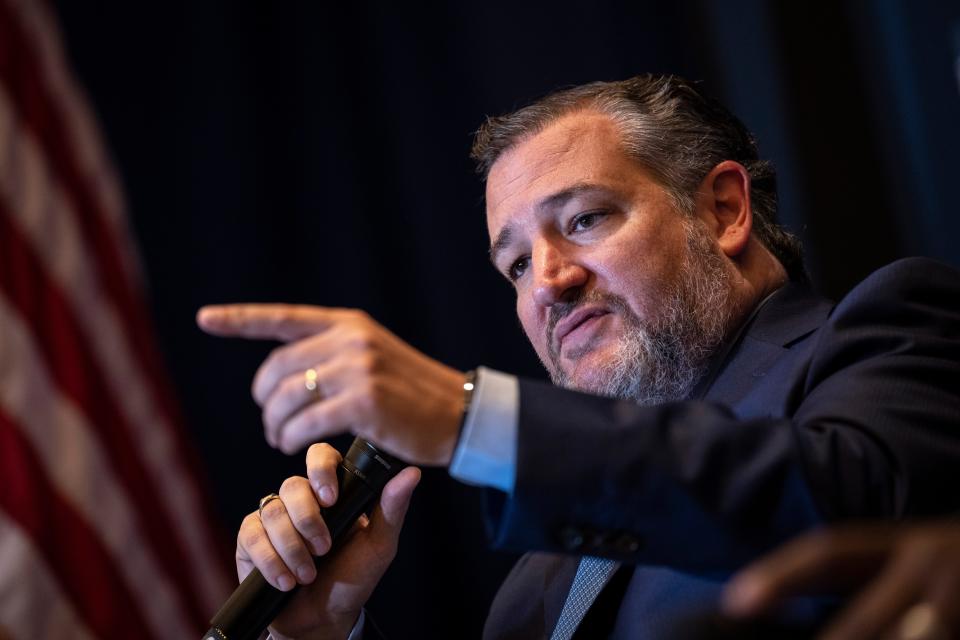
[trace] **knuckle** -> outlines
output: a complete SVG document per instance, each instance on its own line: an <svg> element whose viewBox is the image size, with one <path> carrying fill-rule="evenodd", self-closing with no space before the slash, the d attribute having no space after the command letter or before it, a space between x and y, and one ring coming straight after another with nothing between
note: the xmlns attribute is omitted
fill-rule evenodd
<svg viewBox="0 0 960 640"><path fill-rule="evenodd" d="M295 527L304 537L309 538L322 534L325 528L322 518L317 513L303 513L298 515L293 519Z"/></svg>
<svg viewBox="0 0 960 640"><path fill-rule="evenodd" d="M371 403L370 407L373 411L377 411L382 407L386 405L386 401L389 395L388 382L381 376L371 376L368 380L365 391Z"/></svg>
<svg viewBox="0 0 960 640"><path fill-rule="evenodd" d="M306 424L304 426L312 428L309 430L315 437L311 441L322 435L316 429L323 429L327 422L327 405L322 402L315 402L308 405L297 414L302 416Z"/></svg>
<svg viewBox="0 0 960 640"><path fill-rule="evenodd" d="M268 396L270 381L270 375L265 364L260 367L255 375L250 387L251 396L258 405L262 406Z"/></svg>
<svg viewBox="0 0 960 640"><path fill-rule="evenodd" d="M264 534L262 529L249 527L251 528L242 529L238 535L238 546L239 546L251 552L259 548L264 540Z"/></svg>
<svg viewBox="0 0 960 640"><path fill-rule="evenodd" d="M285 558L298 558L304 555L310 555L300 537L291 537L284 540L277 549L281 556Z"/></svg>
<svg viewBox="0 0 960 640"><path fill-rule="evenodd" d="M269 521L276 520L284 514L286 510L281 499L274 499L267 503L261 511L260 514L261 521Z"/></svg>
<svg viewBox="0 0 960 640"><path fill-rule="evenodd" d="M377 352L369 350L365 350L356 360L356 365L361 376L371 376L379 370L380 366L380 358Z"/></svg>
<svg viewBox="0 0 960 640"><path fill-rule="evenodd" d="M324 480L329 481L335 474L340 458L328 457L324 457L311 461L308 471L308 476L315 480Z"/></svg>
<svg viewBox="0 0 960 640"><path fill-rule="evenodd" d="M263 559L262 564L257 565L268 579L275 581L282 576L288 574L287 567L280 557L274 555Z"/></svg>
<svg viewBox="0 0 960 640"><path fill-rule="evenodd" d="M335 458L339 458L339 454L336 449L327 443L323 442L324 443L315 443L310 446L307 454L317 461L327 461Z"/></svg>
<svg viewBox="0 0 960 640"><path fill-rule="evenodd" d="M365 310L359 309L354 308L347 311L351 320L357 323L362 324L372 322L372 318Z"/></svg>
<svg viewBox="0 0 960 640"><path fill-rule="evenodd" d="M261 419L264 426L269 429L275 428L277 419L275 407L277 403L268 403L263 406L261 413Z"/></svg>
<svg viewBox="0 0 960 640"><path fill-rule="evenodd" d="M302 446L302 442L292 439L288 435L283 435L279 448L282 452L288 455L294 455Z"/></svg>
<svg viewBox="0 0 960 640"><path fill-rule="evenodd" d="M374 334L366 324L362 324L351 331L347 339L347 343L356 350L367 351L375 347L375 338Z"/></svg>
<svg viewBox="0 0 960 640"><path fill-rule="evenodd" d="M286 496L291 496L302 490L306 481L305 479L299 476L293 476L285 479L281 485L279 493L285 501Z"/></svg>
<svg viewBox="0 0 960 640"><path fill-rule="evenodd" d="M283 367L286 361L286 350L285 346L278 346L271 350L264 362L264 367L269 368Z"/></svg>
<svg viewBox="0 0 960 640"><path fill-rule="evenodd" d="M312 475L317 479L324 482L337 482L336 477L338 466L338 462L333 459L327 459L322 464L317 466Z"/></svg>
<svg viewBox="0 0 960 640"><path fill-rule="evenodd" d="M354 400L355 407L359 414L365 418L374 414L376 410L377 402L374 392L374 385L370 380L359 384Z"/></svg>

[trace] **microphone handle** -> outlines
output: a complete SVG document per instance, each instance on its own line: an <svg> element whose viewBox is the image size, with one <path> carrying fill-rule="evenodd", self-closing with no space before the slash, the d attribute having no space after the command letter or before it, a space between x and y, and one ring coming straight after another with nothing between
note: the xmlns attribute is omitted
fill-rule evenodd
<svg viewBox="0 0 960 640"><path fill-rule="evenodd" d="M332 542L330 554L360 516L369 509L388 480L399 471L400 462L377 450L373 445L358 437L337 469L339 495L336 504L321 511L330 533ZM203 635L203 640L258 640L264 630L279 614L300 586L284 592L270 585L259 570L254 568L241 583L212 619L210 629ZM325 556L313 558L319 570Z"/></svg>

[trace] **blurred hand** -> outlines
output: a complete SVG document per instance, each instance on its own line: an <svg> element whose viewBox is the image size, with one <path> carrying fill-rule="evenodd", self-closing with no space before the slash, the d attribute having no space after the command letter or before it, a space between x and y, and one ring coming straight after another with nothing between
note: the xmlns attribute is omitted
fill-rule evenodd
<svg viewBox="0 0 960 640"><path fill-rule="evenodd" d="M790 595L860 591L830 624L821 637L828 640L880 638L897 638L905 640L943 640L960 637L960 523L945 523L903 525L845 526L804 535L756 562L735 576L725 590L723 604L725 613L735 617L750 617L769 610Z"/></svg>
<svg viewBox="0 0 960 640"><path fill-rule="evenodd" d="M457 438L462 411L464 374L428 357L406 344L363 312L355 310L273 304L240 304L203 307L196 318L200 327L211 334L283 341L289 343L274 350L257 372L252 386L253 397L262 409L267 442L289 454L307 445L347 431L360 435L393 454L414 464L446 466L450 461ZM316 371L316 393L305 387L305 373L309 368Z"/></svg>
<svg viewBox="0 0 960 640"><path fill-rule="evenodd" d="M267 503L260 515L255 511L244 518L238 536L236 559L238 575L241 582L255 566L274 587L288 592L296 583L303 585L269 629L277 640L288 638L307 639L346 638L355 624L362 608L396 554L399 535L413 491L420 479L420 470L409 466L388 482L370 518L362 517L334 554L323 561L319 575L312 556L323 556L330 550L331 538L319 508L333 505L338 497L336 471L341 459L339 452L325 444L314 444L307 452L307 477L291 477L284 482L279 491L280 498Z"/></svg>

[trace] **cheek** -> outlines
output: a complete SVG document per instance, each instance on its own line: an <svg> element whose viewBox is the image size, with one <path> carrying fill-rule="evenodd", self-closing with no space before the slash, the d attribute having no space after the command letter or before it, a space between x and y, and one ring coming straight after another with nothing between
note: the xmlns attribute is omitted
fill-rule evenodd
<svg viewBox="0 0 960 640"><path fill-rule="evenodd" d="M594 266L600 281L600 287L612 293L622 296L640 317L647 317L651 314L655 314L659 306L659 302L671 289L671 284L677 278L682 262L675 252L663 250L665 242L653 245L636 241L611 247L601 264Z"/></svg>
<svg viewBox="0 0 960 640"><path fill-rule="evenodd" d="M531 302L525 302L521 299L518 299L517 306L517 315L525 334L537 353L543 356L546 351L543 322L536 312L536 305Z"/></svg>

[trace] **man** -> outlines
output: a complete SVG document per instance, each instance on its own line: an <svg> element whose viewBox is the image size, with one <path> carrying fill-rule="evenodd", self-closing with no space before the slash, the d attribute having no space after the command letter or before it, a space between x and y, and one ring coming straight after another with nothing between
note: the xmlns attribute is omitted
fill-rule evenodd
<svg viewBox="0 0 960 640"><path fill-rule="evenodd" d="M715 605L724 579L737 567L793 534L825 521L865 517L898 518L956 511L960 493L941 490L953 486L960 406L955 380L960 372L960 279L950 269L922 260L897 264L870 277L834 308L809 292L796 243L775 224L774 177L742 123L690 84L677 78L644 76L617 83L597 83L560 92L513 114L490 120L478 134L473 152L487 181L487 217L493 263L517 289L517 312L524 330L557 386L547 386L481 368L462 425L464 375L416 351L359 311L316 308L242 305L203 309L198 322L211 333L288 341L261 366L253 385L270 443L288 453L342 431L356 432L411 463L446 466L455 478L491 488L488 518L495 547L526 551L494 601L485 631L487 638L570 637L668 637L678 620ZM378 509L317 577L310 556L330 549L319 508L336 500L334 470L340 455L323 444L308 450L308 477L288 479L278 496L244 521L237 546L240 574L256 565L276 587L307 586L273 628L275 637L346 637L390 559L418 471L406 470L387 486Z"/></svg>

